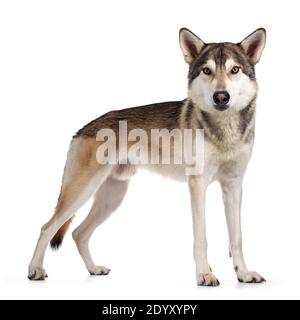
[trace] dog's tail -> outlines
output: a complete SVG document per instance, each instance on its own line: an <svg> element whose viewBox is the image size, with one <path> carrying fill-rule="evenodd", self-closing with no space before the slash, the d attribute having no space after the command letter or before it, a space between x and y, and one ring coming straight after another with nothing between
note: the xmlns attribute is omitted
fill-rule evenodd
<svg viewBox="0 0 300 320"><path fill-rule="evenodd" d="M74 217L73 215L71 218L64 223L54 236L50 242L50 245L53 250L58 250L62 243L64 237Z"/></svg>

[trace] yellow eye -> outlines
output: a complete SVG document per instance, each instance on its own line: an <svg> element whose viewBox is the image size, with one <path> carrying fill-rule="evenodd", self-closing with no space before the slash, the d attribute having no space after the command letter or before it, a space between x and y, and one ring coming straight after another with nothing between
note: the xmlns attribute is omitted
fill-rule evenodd
<svg viewBox="0 0 300 320"><path fill-rule="evenodd" d="M210 75L212 73L210 69L208 67L204 67L206 68L202 68L204 69L202 70L205 75Z"/></svg>
<svg viewBox="0 0 300 320"><path fill-rule="evenodd" d="M235 66L231 69L231 73L233 74L237 74L240 70L240 67L239 66Z"/></svg>

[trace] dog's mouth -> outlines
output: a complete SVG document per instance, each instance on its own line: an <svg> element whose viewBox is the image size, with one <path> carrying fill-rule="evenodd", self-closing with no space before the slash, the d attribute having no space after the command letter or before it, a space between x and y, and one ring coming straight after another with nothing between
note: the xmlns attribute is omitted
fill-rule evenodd
<svg viewBox="0 0 300 320"><path fill-rule="evenodd" d="M229 107L229 105L227 104L223 104L225 105L214 105L214 108L218 111L224 111L228 109Z"/></svg>

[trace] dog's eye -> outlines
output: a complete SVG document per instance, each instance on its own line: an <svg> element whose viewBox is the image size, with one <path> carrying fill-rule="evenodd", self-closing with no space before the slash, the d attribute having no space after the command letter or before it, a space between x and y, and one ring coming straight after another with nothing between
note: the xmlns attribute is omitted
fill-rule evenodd
<svg viewBox="0 0 300 320"><path fill-rule="evenodd" d="M205 75L211 75L212 72L211 71L208 67L204 67L206 68L202 68L204 69L202 70Z"/></svg>
<svg viewBox="0 0 300 320"><path fill-rule="evenodd" d="M231 69L231 73L233 74L237 74L240 70L240 67L236 66L235 66Z"/></svg>

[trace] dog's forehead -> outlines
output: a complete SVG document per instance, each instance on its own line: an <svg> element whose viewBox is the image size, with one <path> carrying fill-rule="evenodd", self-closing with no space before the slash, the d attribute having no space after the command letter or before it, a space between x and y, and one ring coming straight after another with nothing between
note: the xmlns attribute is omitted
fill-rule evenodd
<svg viewBox="0 0 300 320"><path fill-rule="evenodd" d="M207 46L200 55L199 58L199 62L202 63L207 63L207 61L214 61L214 63L218 66L225 65L227 60L232 60L237 62L242 59L245 60L243 53L236 44L230 43L218 43L216 44L208 44Z"/></svg>

